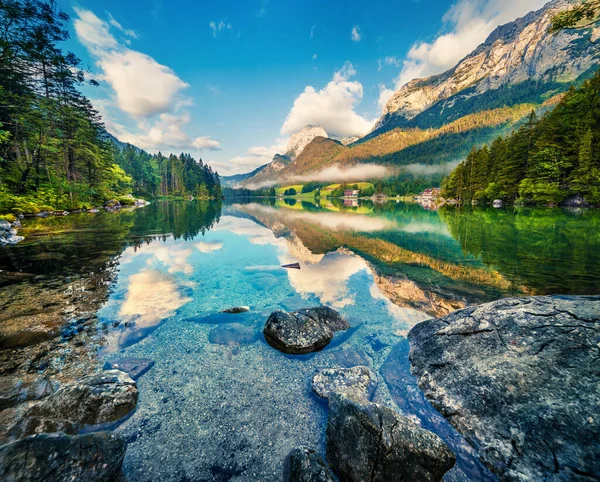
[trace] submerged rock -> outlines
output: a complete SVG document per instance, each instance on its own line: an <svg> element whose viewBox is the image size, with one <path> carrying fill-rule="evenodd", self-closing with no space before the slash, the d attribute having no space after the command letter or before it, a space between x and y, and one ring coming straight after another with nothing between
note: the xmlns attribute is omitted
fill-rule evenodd
<svg viewBox="0 0 600 482"><path fill-rule="evenodd" d="M28 411L28 415L52 419L67 420L71 421L78 425L95 425L118 421L127 415L135 408L138 398L138 390L135 382L125 372L118 370L107 370L83 378L73 383L61 387L57 392L35 405Z"/></svg>
<svg viewBox="0 0 600 482"><path fill-rule="evenodd" d="M332 393L342 393L354 398L364 400L370 399L377 385L376 376L370 369L364 366L357 366L350 368L335 368L321 369L313 376L312 383L312 390L320 397L328 399Z"/></svg>
<svg viewBox="0 0 600 482"><path fill-rule="evenodd" d="M223 310L221 313L233 314L237 314L249 312L250 311L250 307L246 306L237 306L239 307L234 307Z"/></svg>
<svg viewBox="0 0 600 482"><path fill-rule="evenodd" d="M154 366L154 360L143 358L125 357L127 358L121 358L110 362L106 362L104 366L104 370L120 370L128 374L133 380L137 380L139 378Z"/></svg>
<svg viewBox="0 0 600 482"><path fill-rule="evenodd" d="M363 348L358 348L358 349L350 347L338 350L332 353L332 359L333 363L342 367L349 368L356 366L366 366L371 368L373 364L373 360Z"/></svg>
<svg viewBox="0 0 600 482"><path fill-rule="evenodd" d="M209 334L209 342L215 344L230 346L234 346L250 344L257 340L257 334L254 328L237 323L230 323L232 324L221 325L213 328Z"/></svg>
<svg viewBox="0 0 600 482"><path fill-rule="evenodd" d="M480 458L504 480L591 480L600 476L600 362L600 296L584 297L549 296L504 300L456 312L444 318L424 322L413 328L410 335L412 370L427 398L478 450Z"/></svg>
<svg viewBox="0 0 600 482"><path fill-rule="evenodd" d="M315 308L303 309L292 312L277 311L271 314L264 328L264 333L266 341L275 348L285 353L294 354L304 354L319 351L329 344L335 332L350 329L349 323L330 307L317 307Z"/></svg>
<svg viewBox="0 0 600 482"><path fill-rule="evenodd" d="M448 447L437 435L421 428L406 418L381 405L355 400L343 394L333 393L329 399L329 416L327 428L327 459L331 467L341 480L350 482L427 481L439 481L447 471L451 469L455 462L455 457Z"/></svg>
<svg viewBox="0 0 600 482"><path fill-rule="evenodd" d="M331 470L316 451L307 447L300 447L291 451L287 457L284 466L284 474L283 478L284 482L335 482L335 478Z"/></svg>
<svg viewBox="0 0 600 482"><path fill-rule="evenodd" d="M87 482L96 481L101 482L114 480L120 473L125 453L125 445L123 441L107 432L100 432L86 435L46 434L32 436L0 447L0 479L8 481L57 481L76 480L80 482Z"/></svg>

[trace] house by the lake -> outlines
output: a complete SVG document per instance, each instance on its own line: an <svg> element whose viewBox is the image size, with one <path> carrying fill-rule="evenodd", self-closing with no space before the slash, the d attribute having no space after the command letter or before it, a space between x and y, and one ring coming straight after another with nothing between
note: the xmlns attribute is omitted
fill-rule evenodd
<svg viewBox="0 0 600 482"><path fill-rule="evenodd" d="M347 190L345 191L344 192L344 197L347 198L354 198L359 196L359 190Z"/></svg>

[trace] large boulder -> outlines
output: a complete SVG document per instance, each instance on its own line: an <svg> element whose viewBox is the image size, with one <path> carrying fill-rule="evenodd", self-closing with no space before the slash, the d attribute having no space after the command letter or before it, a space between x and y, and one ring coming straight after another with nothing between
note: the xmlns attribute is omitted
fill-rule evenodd
<svg viewBox="0 0 600 482"><path fill-rule="evenodd" d="M455 456L444 442L436 435L419 427L408 419L381 405L353 399L344 394L334 393L329 397L329 416L326 435L327 441L327 460L331 468L343 481L352 482L425 481L440 481L445 473L452 468L455 462Z"/></svg>
<svg viewBox="0 0 600 482"><path fill-rule="evenodd" d="M58 383L43 378L39 378L28 381L24 380L20 377L12 376L4 376L0 378L0 411L20 404L26 402L39 400L49 396L56 392L58 388Z"/></svg>
<svg viewBox="0 0 600 482"><path fill-rule="evenodd" d="M362 366L347 368L331 368L321 369L313 376L312 383L312 389L318 396L327 399L333 393L343 393L357 399L368 400L373 394L377 385L377 379L375 374L368 367Z"/></svg>
<svg viewBox="0 0 600 482"><path fill-rule="evenodd" d="M138 398L138 391L135 381L125 372L118 370L106 370L83 378L60 388L57 392L34 405L28 412L28 416L42 417L50 419L68 420L80 426L103 424L118 421L127 415L135 408Z"/></svg>
<svg viewBox="0 0 600 482"><path fill-rule="evenodd" d="M300 447L291 451L284 464L284 482L335 482L335 478L331 470L316 451L307 447Z"/></svg>
<svg viewBox="0 0 600 482"><path fill-rule="evenodd" d="M267 342L275 348L285 353L294 354L305 354L321 350L329 344L335 332L350 329L349 323L330 307L317 307L315 308L303 309L292 312L277 311L271 314L264 328L264 335Z"/></svg>
<svg viewBox="0 0 600 482"><path fill-rule="evenodd" d="M480 458L504 480L594 480L600 477L600 328L600 296L584 297L555 296L508 299L459 311L441 319L426 321L414 327L409 334L412 370L427 398L478 450Z"/></svg>
<svg viewBox="0 0 600 482"><path fill-rule="evenodd" d="M125 445L123 441L107 432L100 432L86 435L45 434L28 437L18 441L0 446L0 479L7 481L58 481L77 480L78 482L111 481L119 476L125 452Z"/></svg>

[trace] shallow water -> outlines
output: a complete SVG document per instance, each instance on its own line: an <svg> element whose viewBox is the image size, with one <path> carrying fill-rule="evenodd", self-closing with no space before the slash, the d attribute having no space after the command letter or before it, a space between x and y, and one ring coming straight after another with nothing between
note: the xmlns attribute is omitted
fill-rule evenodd
<svg viewBox="0 0 600 482"><path fill-rule="evenodd" d="M311 377L318 368L368 364L379 374L375 400L401 411L448 441L460 458L451 480L494 480L476 461L472 449L425 401L408 369L406 334L415 323L471 303L487 301L511 294L566 293L592 294L600 292L600 256L599 215L595 212L566 213L561 211L427 211L418 206L392 203L383 206L272 202L227 205L159 201L144 209L116 214L80 215L24 222L25 244L0 251L0 269L41 275L40 287L45 279L100 269L111 257L118 256L119 274L98 317L108 341L99 356L108 361L124 356L151 358L157 364L139 379L140 399L136 412L117 429L129 442L124 467L128 480L281 480L282 462L289 451L299 445L309 445L324 453L327 406L310 391ZM323 352L304 356L287 356L268 346L261 335L265 320L273 310L289 310L323 304L336 308L351 322L352 330L339 334ZM238 315L219 314L220 310L239 305L251 306L250 313ZM284 270L280 265L299 262L302 270Z"/></svg>

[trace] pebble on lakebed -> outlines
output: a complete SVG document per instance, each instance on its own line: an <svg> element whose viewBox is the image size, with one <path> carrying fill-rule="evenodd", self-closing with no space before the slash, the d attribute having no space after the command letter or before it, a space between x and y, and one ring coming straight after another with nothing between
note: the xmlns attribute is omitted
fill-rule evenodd
<svg viewBox="0 0 600 482"><path fill-rule="evenodd" d="M349 323L334 310L328 307L315 307L291 312L277 311L271 314L267 321L263 331L266 341L275 348L285 353L292 354L305 354L321 350L328 345L337 331L343 331L350 328Z"/></svg>

